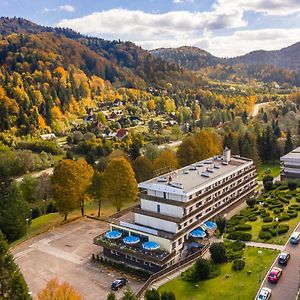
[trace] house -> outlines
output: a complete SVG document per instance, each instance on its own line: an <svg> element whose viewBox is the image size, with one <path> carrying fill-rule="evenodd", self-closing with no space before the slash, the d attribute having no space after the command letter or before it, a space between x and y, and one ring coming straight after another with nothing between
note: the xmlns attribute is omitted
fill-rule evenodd
<svg viewBox="0 0 300 300"><path fill-rule="evenodd" d="M44 134L40 135L41 139L44 140L52 140L56 139L56 135L53 133L49 134Z"/></svg>
<svg viewBox="0 0 300 300"><path fill-rule="evenodd" d="M282 165L280 177L281 177L281 180L289 180L291 179L300 180L300 146L292 151L281 157L280 160Z"/></svg>
<svg viewBox="0 0 300 300"><path fill-rule="evenodd" d="M208 245L210 232L216 228L216 224L212 221L216 216L225 214L227 210L241 203L254 194L256 185L256 170L252 160L238 156L231 156L230 149L225 149L222 156L216 156L164 174L139 184L140 194L140 205L133 209L131 213L120 219L110 219L110 230L94 239L95 244L103 247L103 256L107 259L124 263L136 268L141 268L153 274L180 261L190 251L194 252ZM166 168L160 173L166 172Z"/></svg>
<svg viewBox="0 0 300 300"><path fill-rule="evenodd" d="M126 129L122 128L118 130L116 134L116 137L119 139L123 139L128 135L128 131Z"/></svg>

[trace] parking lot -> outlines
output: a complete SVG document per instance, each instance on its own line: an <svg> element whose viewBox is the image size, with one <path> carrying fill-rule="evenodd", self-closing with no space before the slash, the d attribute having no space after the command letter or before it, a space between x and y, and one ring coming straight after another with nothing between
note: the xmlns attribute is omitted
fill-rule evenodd
<svg viewBox="0 0 300 300"><path fill-rule="evenodd" d="M291 257L287 265L288 266L284 266L278 265L277 261L273 264L271 268L274 266L279 267L283 270L283 274L276 285L268 282L266 277L262 286L267 287L272 290L272 295L271 300L292 300L296 299L296 296L298 291L300 279L299 273L300 267L300 245L293 245L288 242L283 250L290 253ZM300 231L300 225L299 223L295 230L296 231ZM269 274L269 270L267 274Z"/></svg>
<svg viewBox="0 0 300 300"><path fill-rule="evenodd" d="M104 232L108 229L107 223L88 219L80 219L57 228L52 231L39 236L23 243L12 250L16 261L24 274L27 283L34 297L41 289L43 289L48 281L55 277L60 281L67 281L81 293L85 300L105 299L110 289L112 281L121 276L117 272L93 263L90 260L92 253L99 253L101 248L93 244L93 238L98 235ZM137 281L129 278L129 283L133 290L137 290L142 286L142 282ZM122 295L122 290L117 293Z"/></svg>

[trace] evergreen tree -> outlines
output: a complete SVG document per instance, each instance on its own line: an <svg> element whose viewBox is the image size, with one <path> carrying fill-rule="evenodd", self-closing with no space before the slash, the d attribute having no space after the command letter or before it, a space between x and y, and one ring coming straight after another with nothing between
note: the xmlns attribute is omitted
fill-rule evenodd
<svg viewBox="0 0 300 300"><path fill-rule="evenodd" d="M268 116L266 112L264 112L263 117L263 121L264 123L268 123Z"/></svg>
<svg viewBox="0 0 300 300"><path fill-rule="evenodd" d="M287 135L284 148L284 154L286 154L292 151L294 147L293 144L291 133L291 132L289 129L287 132Z"/></svg>
<svg viewBox="0 0 300 300"><path fill-rule="evenodd" d="M31 299L26 283L20 271L14 261L13 256L9 252L9 247L7 243L4 239L2 232L0 230L0 299L5 300L27 300Z"/></svg>

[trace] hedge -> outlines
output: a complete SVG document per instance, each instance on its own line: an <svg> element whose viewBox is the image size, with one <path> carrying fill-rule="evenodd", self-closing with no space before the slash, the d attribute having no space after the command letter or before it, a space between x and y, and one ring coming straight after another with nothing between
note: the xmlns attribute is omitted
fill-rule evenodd
<svg viewBox="0 0 300 300"><path fill-rule="evenodd" d="M272 235L269 231L260 231L259 234L259 238L263 240L267 240L271 239Z"/></svg>
<svg viewBox="0 0 300 300"><path fill-rule="evenodd" d="M241 231L235 231L228 234L228 239L236 240L249 241L252 239L252 234Z"/></svg>
<svg viewBox="0 0 300 300"><path fill-rule="evenodd" d="M261 216L263 218L269 217L270 215L270 213L268 212L264 212L266 213L262 213Z"/></svg>
<svg viewBox="0 0 300 300"><path fill-rule="evenodd" d="M289 217L292 218L296 218L298 216L298 212L296 211L289 211L287 212Z"/></svg>
<svg viewBox="0 0 300 300"><path fill-rule="evenodd" d="M273 218L271 217L265 217L264 219L263 217L263 222L272 222L273 220Z"/></svg>
<svg viewBox="0 0 300 300"><path fill-rule="evenodd" d="M256 216L252 216L247 219L252 222L253 222L257 220L257 217Z"/></svg>
<svg viewBox="0 0 300 300"><path fill-rule="evenodd" d="M240 271L244 269L245 265L245 261L241 259L237 259L233 261L232 268L235 271Z"/></svg>
<svg viewBox="0 0 300 300"><path fill-rule="evenodd" d="M240 224L236 226L236 230L241 231L248 231L252 229L252 226L248 224Z"/></svg>
<svg viewBox="0 0 300 300"><path fill-rule="evenodd" d="M287 232L288 232L289 228L290 227L284 226L279 226L276 231L278 234L283 234Z"/></svg>

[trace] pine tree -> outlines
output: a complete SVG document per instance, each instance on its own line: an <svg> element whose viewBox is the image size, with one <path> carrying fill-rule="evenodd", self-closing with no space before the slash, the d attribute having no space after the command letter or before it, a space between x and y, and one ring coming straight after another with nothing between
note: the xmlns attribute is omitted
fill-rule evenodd
<svg viewBox="0 0 300 300"><path fill-rule="evenodd" d="M294 147L293 144L291 133L291 132L289 129L287 132L287 135L284 148L284 154L286 154L292 151Z"/></svg>
<svg viewBox="0 0 300 300"><path fill-rule="evenodd" d="M0 230L0 299L5 300L27 300L31 299L26 283L20 271L14 261L13 256L9 252L9 247L7 243L4 239L2 232Z"/></svg>

